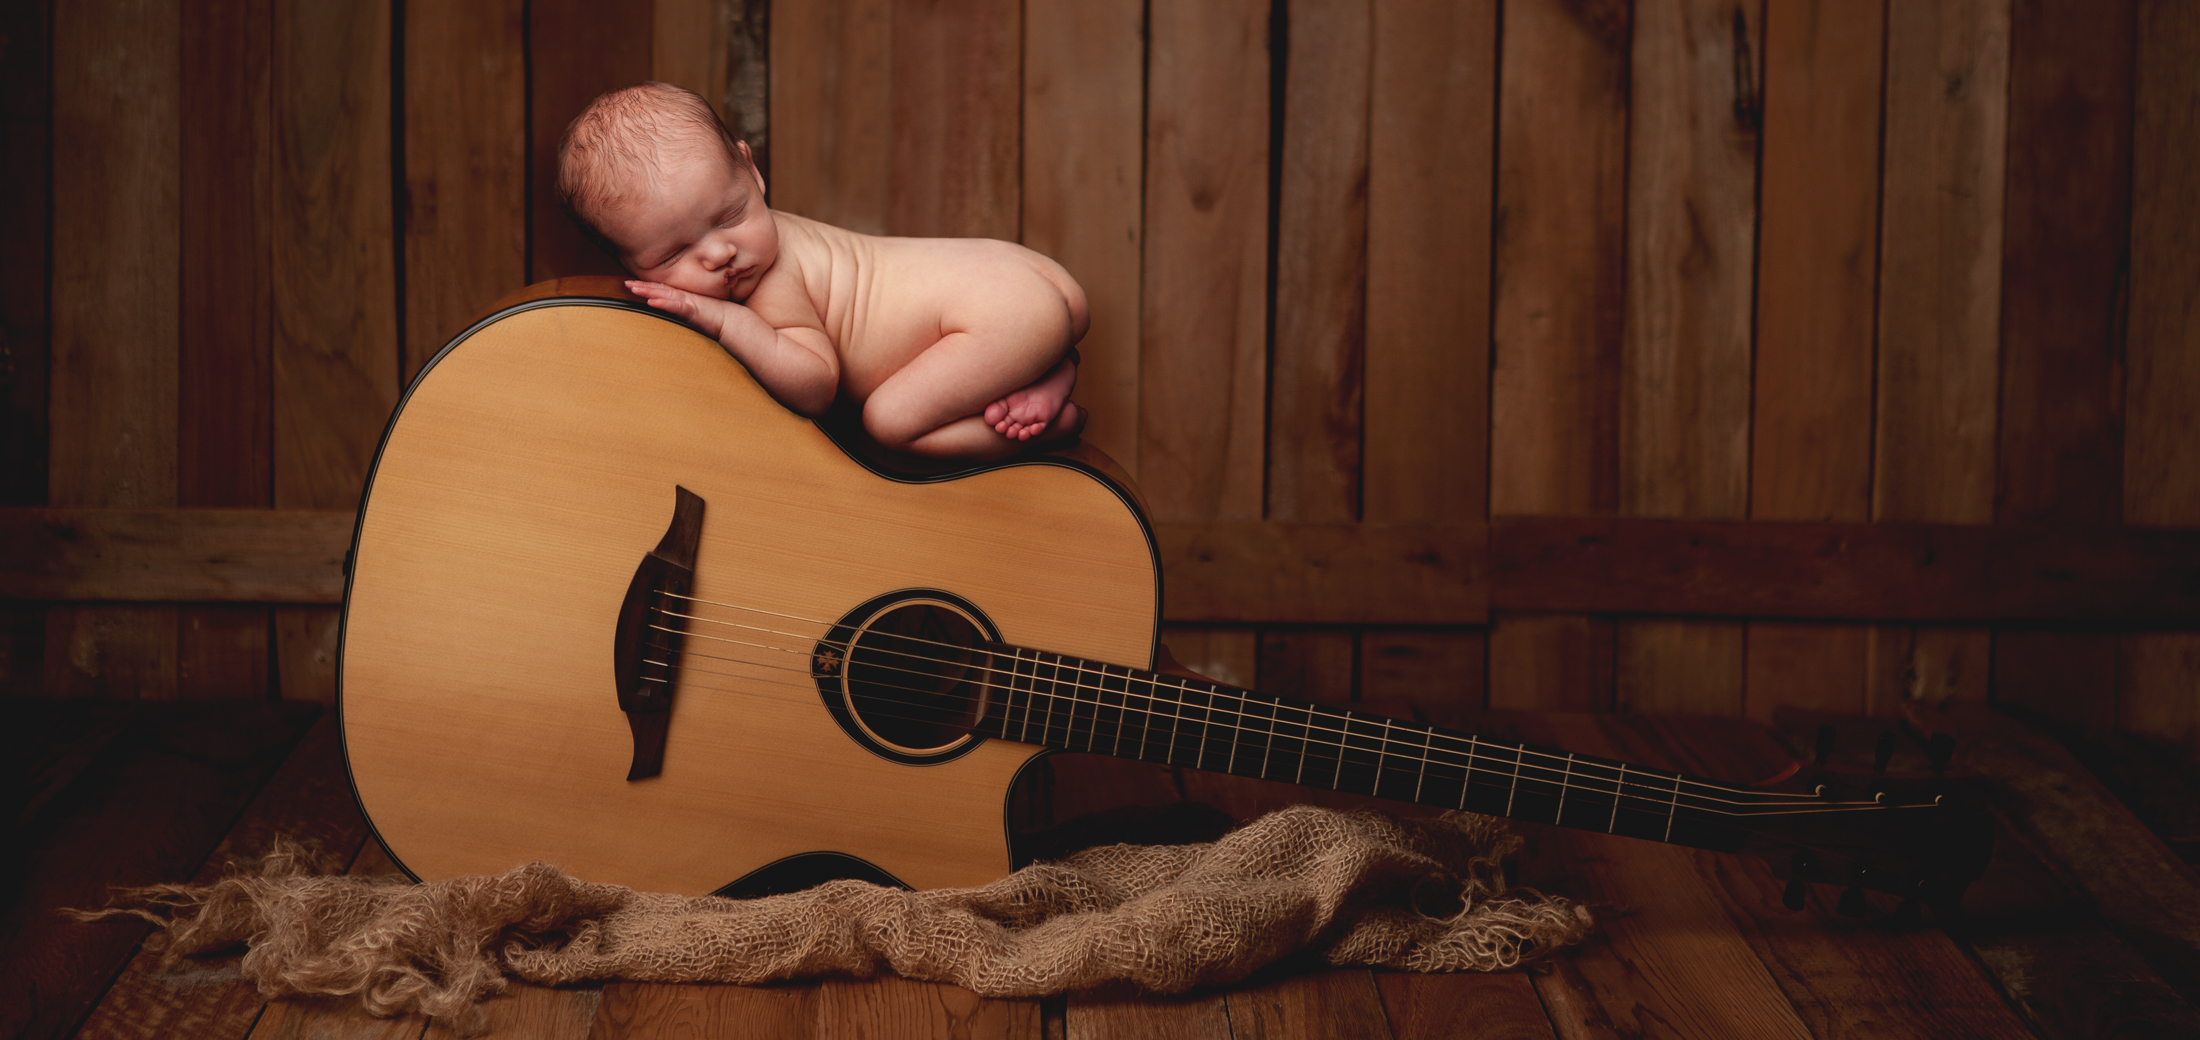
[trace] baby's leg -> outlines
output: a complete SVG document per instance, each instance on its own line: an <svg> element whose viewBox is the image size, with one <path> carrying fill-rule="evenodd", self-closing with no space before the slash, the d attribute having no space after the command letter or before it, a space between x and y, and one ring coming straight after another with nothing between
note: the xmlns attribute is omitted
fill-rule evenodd
<svg viewBox="0 0 2200 1040"><path fill-rule="evenodd" d="M984 411L1011 392L1055 377L1066 347L1068 321L1055 329L1016 329L950 333L925 350L878 386L864 404L864 424L873 437L890 449L927 456L990 459L1006 457L1021 449L1026 439L1007 437L985 418ZM1043 437L1069 436L1082 426L1083 412L1070 405L1060 408Z"/></svg>

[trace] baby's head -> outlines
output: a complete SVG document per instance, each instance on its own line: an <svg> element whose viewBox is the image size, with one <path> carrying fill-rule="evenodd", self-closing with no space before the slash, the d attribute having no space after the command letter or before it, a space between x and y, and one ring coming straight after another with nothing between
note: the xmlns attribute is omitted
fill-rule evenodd
<svg viewBox="0 0 2200 1040"><path fill-rule="evenodd" d="M562 204L584 231L635 276L719 299L745 300L778 256L776 226L765 204L764 184L746 145L733 137L702 97L681 88L653 81L598 96L568 127L559 146L556 189Z"/></svg>

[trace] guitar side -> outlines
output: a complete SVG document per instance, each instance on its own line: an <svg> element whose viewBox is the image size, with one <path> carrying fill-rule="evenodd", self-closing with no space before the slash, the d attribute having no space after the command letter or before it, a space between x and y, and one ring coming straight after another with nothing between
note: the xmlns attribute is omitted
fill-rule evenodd
<svg viewBox="0 0 2200 1040"><path fill-rule="evenodd" d="M1036 459L926 483L887 479L852 459L811 423L777 405L715 342L636 308L552 299L507 311L447 347L408 394L387 434L365 495L346 604L338 687L346 755L362 810L399 863L421 879L499 871L540 858L586 878L656 891L706 893L791 855L826 851L855 856L918 888L984 883L1009 871L1003 800L1014 775L1042 749L994 739L938 764L906 765L866 750L832 718L808 676L807 650L848 610L885 592L936 588L969 601L1009 642L1142 666L1153 656L1160 576L1145 524L1120 489L1080 468ZM720 614L708 633L691 625L659 776L627 780L633 745L617 697L613 643L620 605L640 559L664 535L678 486L706 501L691 593Z"/></svg>

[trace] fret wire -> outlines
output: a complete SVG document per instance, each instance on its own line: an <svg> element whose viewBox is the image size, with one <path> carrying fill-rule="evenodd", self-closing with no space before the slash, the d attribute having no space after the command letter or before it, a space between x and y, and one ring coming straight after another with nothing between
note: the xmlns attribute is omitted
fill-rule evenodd
<svg viewBox="0 0 2200 1040"><path fill-rule="evenodd" d="M1432 737L1433 730L1424 730L1424 744L1412 801L1416 804L1421 804L1430 759L1433 754Z"/></svg>
<svg viewBox="0 0 2200 1040"><path fill-rule="evenodd" d="M1471 788L1475 766L1474 761L1479 744L1479 740L1470 736L1467 768L1466 775L1463 781L1457 808L1464 811L1468 795Z"/></svg>
<svg viewBox="0 0 2200 1040"><path fill-rule="evenodd" d="M1308 719L1298 724L1298 773L1291 777L1291 783L1305 783L1307 779L1307 730L1313 729L1313 712L1301 703L1297 710Z"/></svg>
<svg viewBox="0 0 2200 1040"><path fill-rule="evenodd" d="M1035 701L1035 690L1027 689L1022 691L1025 695L1023 699L1023 721L1017 737L1020 742L1029 743L1029 731L1031 716ZM1011 667L1010 681L1011 699L1017 691L1017 684L1023 680L1024 659L1021 649L1012 649L1011 656L1014 663Z"/></svg>
<svg viewBox="0 0 2200 1040"><path fill-rule="evenodd" d="M1677 815L1679 792L1679 779L1676 775L1673 788L1673 796L1669 803L1668 821L1663 841L1670 842L1675 819Z"/></svg>
<svg viewBox="0 0 2200 1040"><path fill-rule="evenodd" d="M1571 786L1570 782L1574 755L1568 752L1567 757L1566 773L1561 778L1561 789L1553 823L1557 823L1562 820L1564 803Z"/></svg>
<svg viewBox="0 0 2200 1040"><path fill-rule="evenodd" d="M1512 775L1511 788L1508 798L1505 816L1511 819L1513 806L1516 799L1519 779L1520 752L1524 752L1524 745L1516 747L1516 758L1515 767Z"/></svg>
<svg viewBox="0 0 2200 1040"><path fill-rule="evenodd" d="M1389 741L1390 723L1386 720L1382 723L1382 728L1373 775L1371 795L1379 795L1382 777L1382 771Z"/></svg>
<svg viewBox="0 0 2200 1040"><path fill-rule="evenodd" d="M1271 760L1275 742L1278 738L1275 727L1278 704L1272 700L1269 704L1270 711L1268 731L1268 740L1264 742L1259 776L1263 779L1268 779L1269 764Z"/></svg>
<svg viewBox="0 0 2200 1040"><path fill-rule="evenodd" d="M1177 738L1184 730L1184 679L1177 679L1177 696L1170 700L1170 705L1176 709L1168 713L1168 765L1177 765Z"/></svg>
<svg viewBox="0 0 2200 1040"><path fill-rule="evenodd" d="M1122 733L1129 720L1129 709L1130 685L1134 678L1127 669L1124 677L1123 702L1119 707L1118 720L1115 737L1111 744L1111 755L1120 757Z"/></svg>
<svg viewBox="0 0 2200 1040"><path fill-rule="evenodd" d="M1216 691L1211 688L1201 693L1206 703L1201 707L1202 715L1202 725L1199 751L1195 756L1195 768L1207 768L1205 761L1205 751L1215 731L1215 712L1214 703Z"/></svg>
<svg viewBox="0 0 2200 1040"><path fill-rule="evenodd" d="M1616 832L1616 817L1620 807L1620 798L1615 796L1611 815L1607 829L1608 834ZM1627 765L1623 762L1620 766L1620 777L1623 790Z"/></svg>

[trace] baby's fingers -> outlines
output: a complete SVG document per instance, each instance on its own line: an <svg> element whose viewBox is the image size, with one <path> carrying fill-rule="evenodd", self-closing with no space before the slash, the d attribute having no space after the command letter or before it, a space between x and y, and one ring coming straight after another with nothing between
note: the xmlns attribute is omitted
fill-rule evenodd
<svg viewBox="0 0 2200 1040"><path fill-rule="evenodd" d="M691 316L694 310L693 302L685 291L658 283L639 281L628 281L626 285L629 291L648 300L652 306L673 311L684 316Z"/></svg>

